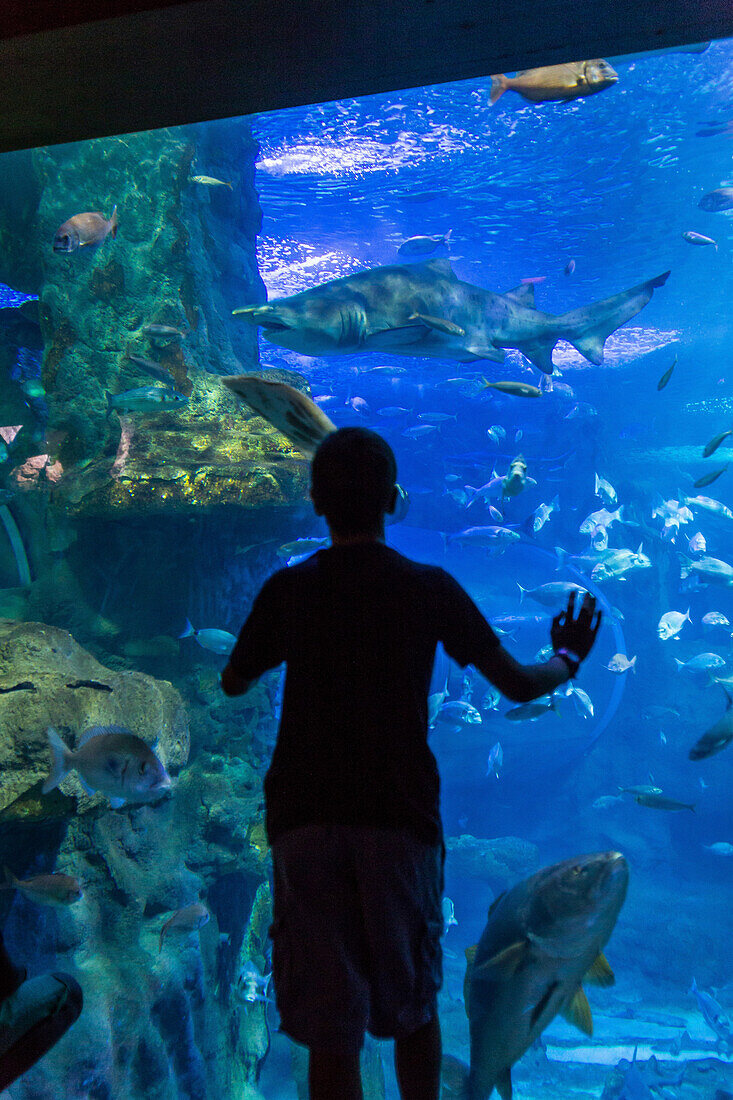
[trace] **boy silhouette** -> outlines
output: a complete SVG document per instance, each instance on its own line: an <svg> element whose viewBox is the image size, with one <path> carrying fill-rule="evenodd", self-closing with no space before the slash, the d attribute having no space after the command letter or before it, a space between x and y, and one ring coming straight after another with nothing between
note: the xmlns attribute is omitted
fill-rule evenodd
<svg viewBox="0 0 733 1100"><path fill-rule="evenodd" d="M310 494L316 513L326 517L332 546L270 577L257 596L221 678L227 695L241 695L259 675L285 661L287 669L280 729L265 783L266 826L273 859L273 978L282 1031L309 1049L310 1100L363 1100L358 1059L365 1032L395 1041L395 1067L402 1100L439 1100L441 1043L436 997L442 982L441 934L444 846L439 807L439 775L428 741L427 699L437 642L461 667L471 664L512 701L526 702L550 692L577 674L596 637L601 618L592 596L585 595L576 618L574 593L551 626L554 655L545 663L522 665L511 656L463 588L442 568L413 562L384 544L384 518L397 504L396 463L392 450L379 435L361 428L343 428L327 436L313 456Z"/></svg>

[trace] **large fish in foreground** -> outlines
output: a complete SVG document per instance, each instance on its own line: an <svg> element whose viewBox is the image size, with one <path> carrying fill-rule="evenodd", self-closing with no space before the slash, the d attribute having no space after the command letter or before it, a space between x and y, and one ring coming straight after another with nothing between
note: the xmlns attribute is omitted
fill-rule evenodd
<svg viewBox="0 0 733 1100"><path fill-rule="evenodd" d="M222 382L258 414L284 435L307 457L312 457L319 444L327 435L336 430L336 426L311 398L289 384L251 375L223 376Z"/></svg>
<svg viewBox="0 0 733 1100"><path fill-rule="evenodd" d="M312 458L319 445L326 436L337 430L336 426L311 398L289 384L266 379L256 375L223 376L222 382L257 413L287 438L305 457ZM387 525L401 522L406 516L409 506L408 494L400 485L396 485L397 498L394 510L384 518Z"/></svg>
<svg viewBox="0 0 733 1100"><path fill-rule="evenodd" d="M496 1088L503 1100L512 1098L511 1068L559 1012L588 1035L592 1033L592 1015L581 984L583 980L611 986L615 978L602 953L624 901L628 883L628 866L622 854L613 851L581 856L544 868L499 897L489 910L488 921L477 947L466 950L468 964L464 990L470 1029L470 1069L448 1055L443 1062L444 1093L465 1100L487 1100Z"/></svg>
<svg viewBox="0 0 733 1100"><path fill-rule="evenodd" d="M591 305L557 316L534 309L534 285L524 284L500 295L457 279L446 259L437 259L418 264L381 266L338 279L265 305L255 305L233 310L234 315L262 328L267 341L313 357L378 351L414 357L429 357L469 362L480 360L504 361L506 348L516 348L542 372L552 374L552 350L560 338L568 341L589 361L600 366L607 337L646 306L655 288L664 284L669 272Z"/></svg>

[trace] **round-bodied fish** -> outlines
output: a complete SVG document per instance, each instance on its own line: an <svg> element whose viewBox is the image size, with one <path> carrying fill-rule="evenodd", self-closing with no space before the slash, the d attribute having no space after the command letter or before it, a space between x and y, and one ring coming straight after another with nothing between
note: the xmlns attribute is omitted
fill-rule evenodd
<svg viewBox="0 0 733 1100"><path fill-rule="evenodd" d="M0 889L16 889L27 898L37 904L55 907L65 907L79 901L83 895L82 888L78 879L74 876L59 873L55 874L38 875L24 880L19 880L6 868L4 869L9 882L0 885Z"/></svg>
<svg viewBox="0 0 733 1100"><path fill-rule="evenodd" d="M657 629L658 637L662 640L668 640L679 635L680 630L686 621L691 622L689 606L687 610L684 614L676 611L669 611L662 615L659 621Z"/></svg>
<svg viewBox="0 0 733 1100"><path fill-rule="evenodd" d="M464 1100L488 1100L495 1088L504 1100L512 1097L511 1069L559 1012L587 1035L592 1033L592 1014L582 986L583 980L605 986L614 984L614 975L603 953L625 899L629 874L627 862L620 853L613 851L580 856L543 869L501 895L490 908L485 929L476 947L466 949L467 965L464 994L470 1029L470 1068L448 1055L441 1068L454 1096Z"/></svg>
<svg viewBox="0 0 733 1100"><path fill-rule="evenodd" d="M87 794L103 793L115 809L127 803L149 803L159 800L171 786L171 780L164 766L147 743L123 726L97 726L86 730L82 735L75 750L70 750L52 727L46 731L52 755L52 767L42 789L44 794L56 788L71 771L76 771Z"/></svg>
<svg viewBox="0 0 733 1100"><path fill-rule="evenodd" d="M585 596L587 589L573 582L558 581L547 583L532 589L523 588L518 582L520 593L520 604L525 596L530 598L544 606L554 607L566 600L573 591L577 597Z"/></svg>
<svg viewBox="0 0 733 1100"><path fill-rule="evenodd" d="M159 954L162 950L163 942L167 935L174 931L188 933L198 930L207 924L210 919L210 913L206 906L199 901L193 904L177 910L163 925L160 932L159 947Z"/></svg>

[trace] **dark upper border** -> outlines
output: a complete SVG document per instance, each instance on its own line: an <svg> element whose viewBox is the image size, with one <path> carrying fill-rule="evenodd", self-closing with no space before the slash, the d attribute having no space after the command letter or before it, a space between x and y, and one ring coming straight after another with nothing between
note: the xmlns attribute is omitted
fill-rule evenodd
<svg viewBox="0 0 733 1100"><path fill-rule="evenodd" d="M185 4L159 1L155 6L140 0L2 0L0 7L0 151L238 115L465 78L545 64L673 46L733 35L732 0L510 0L197 0Z"/></svg>

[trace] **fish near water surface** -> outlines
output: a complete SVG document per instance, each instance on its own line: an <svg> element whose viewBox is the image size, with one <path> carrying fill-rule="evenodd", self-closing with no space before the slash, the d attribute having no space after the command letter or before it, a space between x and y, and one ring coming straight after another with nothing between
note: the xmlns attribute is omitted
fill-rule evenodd
<svg viewBox="0 0 733 1100"><path fill-rule="evenodd" d="M523 284L502 295L459 280L446 259L415 264L382 266L340 278L264 305L255 305L233 310L233 315L261 328L267 341L309 356L326 356L378 351L394 354L471 362L484 359L503 362L506 348L516 348L544 374L553 373L552 350L561 338L570 342L583 357L600 366L606 338L648 304L655 288L664 285L669 272L598 302L557 316L534 309L534 286ZM431 325L413 318L416 314L431 318ZM454 326L466 335L454 335ZM435 325L436 318L444 323L440 328Z"/></svg>
<svg viewBox="0 0 733 1100"><path fill-rule="evenodd" d="M618 75L609 63L603 59L594 59L519 71L514 79L501 74L492 76L491 103L495 103L506 90L515 91L528 101L535 103L554 101L568 101L598 93L614 85L618 80Z"/></svg>
<svg viewBox="0 0 733 1100"><path fill-rule="evenodd" d="M101 212L86 212L75 215L62 224L56 232L53 242L53 251L59 253L70 253L84 247L101 245L108 236L116 237L118 225L117 210L116 205L109 220Z"/></svg>
<svg viewBox="0 0 733 1100"><path fill-rule="evenodd" d="M444 1069L450 1076L453 1095L463 1100L488 1100L495 1088L503 1100L512 1098L511 1069L559 1012L587 1034L592 1034L592 1015L581 983L585 980L608 986L615 978L602 953L625 899L628 883L628 864L619 852L605 852L577 857L545 868L501 895L489 910L487 924L475 949L467 948L466 1003L470 1033L470 1069L451 1057L444 1059Z"/></svg>

